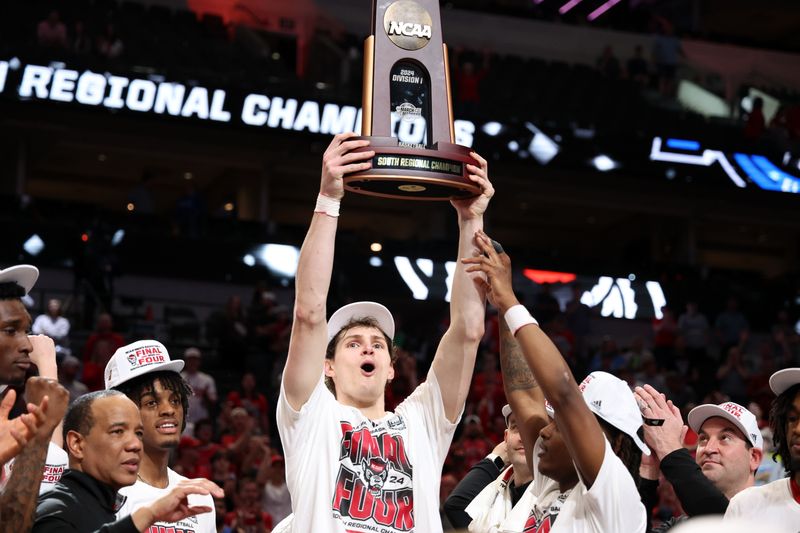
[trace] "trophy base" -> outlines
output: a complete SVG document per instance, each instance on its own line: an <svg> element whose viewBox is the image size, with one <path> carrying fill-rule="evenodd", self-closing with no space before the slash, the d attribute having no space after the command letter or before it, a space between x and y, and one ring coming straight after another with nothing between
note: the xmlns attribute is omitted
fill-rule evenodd
<svg viewBox="0 0 800 533"><path fill-rule="evenodd" d="M468 178L467 164L479 165L470 155L470 148L450 143L440 142L430 149L399 146L397 138L386 137L363 136L352 139L368 139L372 142L368 147L356 150L356 152L374 150L375 154L372 160L372 168L365 171L348 174L343 178L345 189L356 193L395 199L437 201L472 197L481 194L481 188Z"/></svg>

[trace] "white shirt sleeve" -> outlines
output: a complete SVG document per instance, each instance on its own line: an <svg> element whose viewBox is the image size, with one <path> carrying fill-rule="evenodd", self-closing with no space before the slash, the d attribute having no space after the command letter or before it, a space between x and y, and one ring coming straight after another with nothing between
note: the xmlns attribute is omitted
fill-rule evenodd
<svg viewBox="0 0 800 533"><path fill-rule="evenodd" d="M463 405L455 423L449 421L445 413L441 392L435 373L432 369L428 374L426 381L420 384L410 396L397 407L396 412L410 421L420 420L424 426L428 442L435 452L441 468L452 441L453 435L463 413Z"/></svg>
<svg viewBox="0 0 800 533"><path fill-rule="evenodd" d="M53 326L53 336L60 339L68 336L70 329L70 324L68 320L63 317L59 317L55 322Z"/></svg>
<svg viewBox="0 0 800 533"><path fill-rule="evenodd" d="M335 399L324 383L324 375L320 373L320 378L311 395L299 411L293 409L286 398L284 384L282 380L276 411L276 419L280 436L288 463L289 457L304 448L303 443L314 442L313 435L315 428L315 421L330 421L329 415L331 402L335 404Z"/></svg>
<svg viewBox="0 0 800 533"><path fill-rule="evenodd" d="M604 459L595 481L585 494L586 503L594 516L601 523L603 531L614 531L636 533L644 533L646 529L646 512L633 479L626 467L616 455L607 439L605 439L605 452Z"/></svg>

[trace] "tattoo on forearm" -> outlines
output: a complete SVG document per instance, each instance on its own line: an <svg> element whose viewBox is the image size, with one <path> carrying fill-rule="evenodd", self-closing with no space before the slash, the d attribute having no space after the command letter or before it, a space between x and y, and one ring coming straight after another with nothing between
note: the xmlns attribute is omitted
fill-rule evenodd
<svg viewBox="0 0 800 533"><path fill-rule="evenodd" d="M31 530L33 524L39 489L42 478L48 443L35 440L27 445L15 459L9 479L4 491L0 496L0 533L14 533Z"/></svg>
<svg viewBox="0 0 800 533"><path fill-rule="evenodd" d="M508 391L525 390L533 388L538 386L519 345L505 322L501 316L500 323L500 360L501 368L505 385Z"/></svg>

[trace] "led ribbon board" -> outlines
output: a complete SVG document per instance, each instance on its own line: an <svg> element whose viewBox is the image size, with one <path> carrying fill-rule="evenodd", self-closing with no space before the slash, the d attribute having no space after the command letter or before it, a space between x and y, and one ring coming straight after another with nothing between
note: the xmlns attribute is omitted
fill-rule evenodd
<svg viewBox="0 0 800 533"><path fill-rule="evenodd" d="M763 190L800 194L800 177L795 176L780 168L765 156L734 152L732 156L733 162L722 150L701 149L701 143L694 140L667 138L665 142L661 137L655 137L652 143L650 155L650 160L706 167L710 167L718 163L727 176L737 187L746 188L750 183Z"/></svg>

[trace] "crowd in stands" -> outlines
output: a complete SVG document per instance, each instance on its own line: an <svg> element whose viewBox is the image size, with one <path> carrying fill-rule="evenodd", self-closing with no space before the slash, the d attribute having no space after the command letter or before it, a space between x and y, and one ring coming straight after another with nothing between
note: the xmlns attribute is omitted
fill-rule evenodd
<svg viewBox="0 0 800 533"><path fill-rule="evenodd" d="M138 3L88 2L84 5L52 7L42 2L22 9L22 3L11 2L7 8L11 10L5 20L31 18L0 34L0 53L17 54L28 52L43 60L61 59L101 67L111 64L124 68L146 65L164 75L206 80L243 89L266 85L278 89L291 86L293 91L329 92L336 97L356 102L360 99L361 35L319 36L340 49L336 61L329 60L327 47L311 43L310 68L296 66L291 43L273 43L272 37L262 39L262 48L254 49L250 38L241 37L245 29L225 25L220 17L208 13L199 18L190 11L175 11L159 6L144 7ZM626 130L668 120L665 111L673 112L681 65L685 57L674 23L667 18L647 14L635 30L653 33L652 49L614 50L609 46L599 46L595 68L485 51L458 50L452 59L455 108L461 117L474 119L504 117L508 120L546 120L566 124L577 121L602 128ZM785 148L798 140L796 95L789 95L770 126L776 131L767 136ZM745 109L741 117L731 117L728 127L745 130L738 138L751 140L763 137L757 110ZM310 78L304 84L297 73L303 69ZM544 7L532 4L527 8L536 10ZM581 88L592 87L589 95Z"/></svg>

